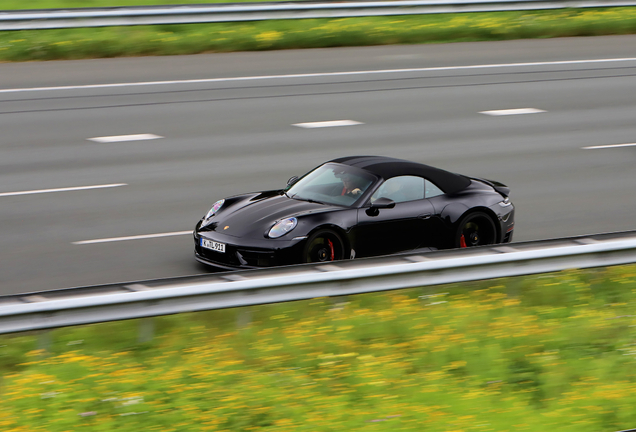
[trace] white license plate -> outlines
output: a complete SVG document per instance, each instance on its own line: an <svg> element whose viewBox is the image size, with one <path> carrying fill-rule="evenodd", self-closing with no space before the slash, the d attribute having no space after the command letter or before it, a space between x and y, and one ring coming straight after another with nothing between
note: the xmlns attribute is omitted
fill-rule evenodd
<svg viewBox="0 0 636 432"><path fill-rule="evenodd" d="M222 253L224 253L226 244L202 238L200 240L200 245L205 248Z"/></svg>

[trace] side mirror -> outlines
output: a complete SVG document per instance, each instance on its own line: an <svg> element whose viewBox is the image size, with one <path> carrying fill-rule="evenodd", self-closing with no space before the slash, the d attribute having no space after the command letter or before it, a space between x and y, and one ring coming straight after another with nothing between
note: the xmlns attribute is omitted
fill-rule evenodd
<svg viewBox="0 0 636 432"><path fill-rule="evenodd" d="M299 178L298 176L293 176L287 181L287 185L290 186L294 184Z"/></svg>
<svg viewBox="0 0 636 432"><path fill-rule="evenodd" d="M372 203L371 204L370 208L373 209L383 209L394 208L396 203L392 200L388 198L383 197L376 200Z"/></svg>

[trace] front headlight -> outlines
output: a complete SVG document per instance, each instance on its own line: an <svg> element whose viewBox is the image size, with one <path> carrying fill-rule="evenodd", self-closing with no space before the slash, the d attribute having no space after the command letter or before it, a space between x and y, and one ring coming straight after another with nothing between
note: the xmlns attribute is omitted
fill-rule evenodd
<svg viewBox="0 0 636 432"><path fill-rule="evenodd" d="M203 219L202 224L201 222L201 227L207 226L211 221L211 219L220 209L223 205L225 201L226 200L222 199L214 203L212 207Z"/></svg>
<svg viewBox="0 0 636 432"><path fill-rule="evenodd" d="M268 235L269 238L278 238L284 235L294 229L297 225L297 219L293 217L279 221L269 230Z"/></svg>
<svg viewBox="0 0 636 432"><path fill-rule="evenodd" d="M504 200L498 203L501 207L507 207L511 205L511 203L509 197L506 197Z"/></svg>

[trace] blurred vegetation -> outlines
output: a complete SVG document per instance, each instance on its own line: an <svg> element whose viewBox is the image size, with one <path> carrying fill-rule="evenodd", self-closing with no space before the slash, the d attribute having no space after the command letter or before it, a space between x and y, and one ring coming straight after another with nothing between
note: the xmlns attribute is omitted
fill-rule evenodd
<svg viewBox="0 0 636 432"><path fill-rule="evenodd" d="M353 296L337 299L321 299L156 318L156 337L151 342L137 343L137 321L126 321L54 330L49 353L37 349L37 335L0 336L0 429L4 431L221 431L347 431L364 430L461 431L533 431L612 432L636 425L636 351L636 266L632 265ZM239 321L250 323L237 329Z"/></svg>
<svg viewBox="0 0 636 432"><path fill-rule="evenodd" d="M198 53L329 47L501 40L511 39L628 34L636 33L636 8L582 9L456 14L329 19L286 20L253 22L123 27L0 32L0 61L18 61L95 58L130 56L192 54Z"/></svg>

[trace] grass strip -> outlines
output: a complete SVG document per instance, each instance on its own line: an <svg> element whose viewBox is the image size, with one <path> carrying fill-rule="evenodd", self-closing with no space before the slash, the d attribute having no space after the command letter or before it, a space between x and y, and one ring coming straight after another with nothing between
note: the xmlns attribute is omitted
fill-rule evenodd
<svg viewBox="0 0 636 432"><path fill-rule="evenodd" d="M636 266L632 265L360 295L338 300L321 299L230 310L213 311L156 318L157 334L152 342L137 343L137 321L127 321L61 329L51 332L54 342L48 356L36 348L36 335L0 336L0 429L4 431L209 431L292 431L422 430L433 431L614 431L633 427L636 422L636 352ZM249 325L237 329L236 322L250 313Z"/></svg>
<svg viewBox="0 0 636 432"><path fill-rule="evenodd" d="M511 39L630 34L636 33L636 7L592 9L567 9L556 11L527 11L358 18L289 20L231 23L172 25L0 32L0 61L15 61L102 58L128 56L194 54L198 53L378 45L502 40Z"/></svg>

